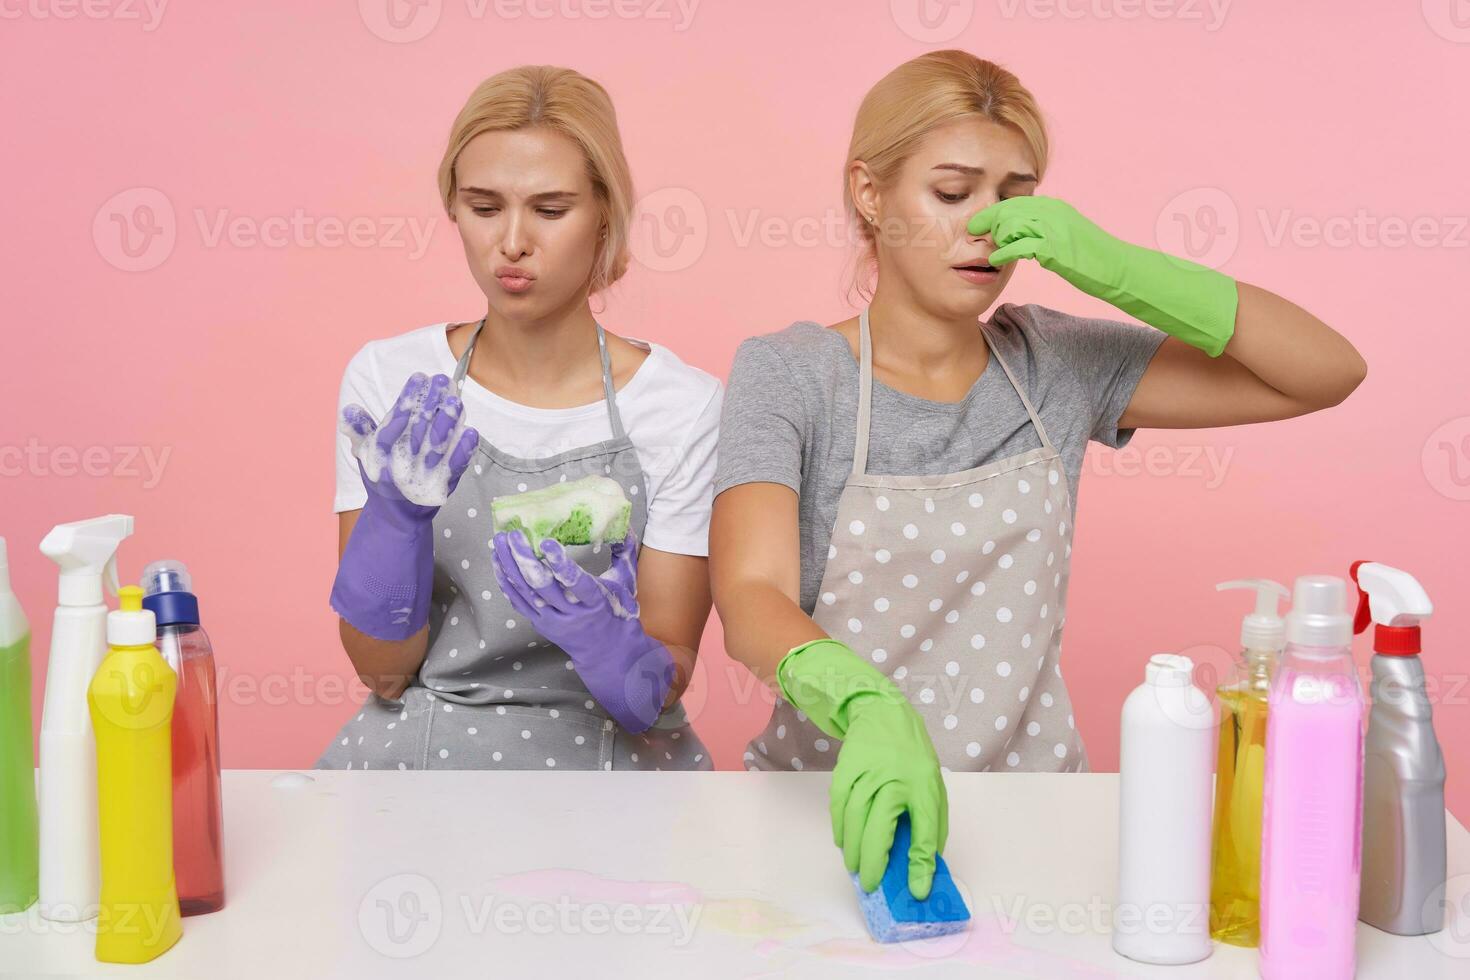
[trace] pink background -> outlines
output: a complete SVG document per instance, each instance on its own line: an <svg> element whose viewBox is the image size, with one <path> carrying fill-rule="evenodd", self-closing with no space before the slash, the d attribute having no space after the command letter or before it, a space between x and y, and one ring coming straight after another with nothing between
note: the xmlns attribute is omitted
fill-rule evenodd
<svg viewBox="0 0 1470 980"><path fill-rule="evenodd" d="M1372 366L1366 383L1340 408L1279 424L1210 431L1142 432L1124 453L1092 449L1082 487L1065 653L1076 713L1096 769L1116 768L1119 705L1151 652L1182 649L1218 667L1233 648L1247 597L1213 593L1224 578L1346 571L1353 558L1378 559L1416 572L1441 608L1425 634L1440 736L1449 753L1451 806L1470 814L1470 618L1466 531L1470 510L1470 404L1466 392L1470 197L1464 188L1470 37L1447 2L1158 5L1154 17L1126 0L932 5L926 22L914 3L698 3L689 20L671 0L612 8L591 0L482 6L470 0L388 8L384 2L198 4L76 7L54 0L7 8L0 73L9 189L0 199L5 329L0 414L0 532L9 538L16 588L33 620L37 724L56 577L35 547L50 525L116 510L136 514L138 531L121 553L125 580L162 555L189 561L223 668L224 763L231 767L307 767L359 697L326 600L335 566L336 521L331 512L334 405L343 365L362 343L439 320L472 318L483 304L436 200L434 173L452 115L481 78L517 63L564 63L597 78L612 92L647 219L635 268L610 296L603 320L616 332L658 340L723 379L738 341L806 317L829 323L853 312L843 293L849 256L839 233L842 159L858 99L889 68L932 47L960 46L1014 68L1049 115L1056 151L1042 192L1066 198L1115 235L1188 255L1300 302L1353 340ZM726 660L712 619L690 708L719 765L732 767L767 710L746 673ZM1034 266L1022 269L1004 298L1108 316L1111 311ZM431 231L425 248L397 229L407 220ZM158 479L134 453L167 454Z"/></svg>

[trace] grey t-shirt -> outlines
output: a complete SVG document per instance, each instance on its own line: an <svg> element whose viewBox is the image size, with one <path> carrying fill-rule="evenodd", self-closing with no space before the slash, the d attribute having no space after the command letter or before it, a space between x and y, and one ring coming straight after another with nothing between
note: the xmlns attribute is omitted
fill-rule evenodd
<svg viewBox="0 0 1470 980"><path fill-rule="evenodd" d="M714 494L743 483L768 482L786 485L799 493L802 609L814 610L841 493L852 469L859 384L859 366L842 334L803 320L775 333L750 338L739 346L726 386ZM1135 430L1117 428L1118 421L1165 334L1155 328L1067 314L1034 304L1001 304L988 320L988 337L1027 394L1064 462L1075 512L1080 471L1089 438L1115 448L1126 445ZM899 391L874 378L868 472L882 476L955 473L1041 446L1040 437L1002 367L992 357L962 402L935 402Z"/></svg>

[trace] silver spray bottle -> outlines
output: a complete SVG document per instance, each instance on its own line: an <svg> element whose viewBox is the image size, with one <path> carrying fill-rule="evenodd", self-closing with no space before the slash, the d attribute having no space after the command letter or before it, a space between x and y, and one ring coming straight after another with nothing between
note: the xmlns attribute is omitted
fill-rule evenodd
<svg viewBox="0 0 1470 980"><path fill-rule="evenodd" d="M1360 907L1360 920L1377 928L1398 935L1420 935L1438 932L1443 926L1442 900L1446 877L1445 765L1434 731L1420 652L1420 623L1432 613L1432 604L1420 584L1408 573L1377 562L1354 562L1351 572L1360 592L1354 632L1362 632L1371 620L1375 625L1371 688L1372 702L1365 744Z"/></svg>

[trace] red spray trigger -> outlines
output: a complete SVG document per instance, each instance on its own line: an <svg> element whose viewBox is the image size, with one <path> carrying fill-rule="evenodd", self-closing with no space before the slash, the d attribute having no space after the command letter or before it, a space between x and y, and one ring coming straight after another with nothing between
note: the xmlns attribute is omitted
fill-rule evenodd
<svg viewBox="0 0 1470 980"><path fill-rule="evenodd" d="M1371 614L1368 594L1361 586L1358 581L1358 568L1368 560L1359 560L1352 563L1350 567L1350 577L1358 593L1358 600L1353 627L1354 635L1364 632L1371 621Z"/></svg>
<svg viewBox="0 0 1470 980"><path fill-rule="evenodd" d="M1421 651L1421 622L1432 614L1433 606L1421 585L1407 572L1376 562L1357 561L1351 565L1350 574L1359 592L1359 602L1354 621L1354 633L1363 632L1371 620L1375 625L1373 649L1375 653L1398 656L1418 655Z"/></svg>

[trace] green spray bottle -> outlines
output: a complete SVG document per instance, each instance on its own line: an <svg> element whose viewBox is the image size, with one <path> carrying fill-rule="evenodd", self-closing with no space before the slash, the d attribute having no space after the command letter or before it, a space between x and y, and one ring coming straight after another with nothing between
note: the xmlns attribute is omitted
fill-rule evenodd
<svg viewBox="0 0 1470 980"><path fill-rule="evenodd" d="M38 860L39 847L31 707L30 634L27 620L11 588L5 539L0 537L0 914L24 911L38 898L39 875Z"/></svg>

